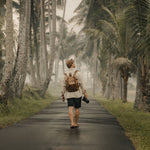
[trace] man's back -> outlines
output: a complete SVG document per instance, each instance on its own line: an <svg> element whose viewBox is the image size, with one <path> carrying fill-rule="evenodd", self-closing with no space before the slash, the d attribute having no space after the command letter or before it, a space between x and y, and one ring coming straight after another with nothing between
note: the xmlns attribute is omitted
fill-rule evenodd
<svg viewBox="0 0 150 150"><path fill-rule="evenodd" d="M78 80L79 86L79 90L74 92L70 92L66 90L66 84L65 80L66 76L64 75L63 87L63 91L65 91L66 97L67 98L78 98L82 96L83 89L83 85L80 73L81 72L77 71L76 76ZM77 69L73 68L71 68L67 70L66 73L69 77L69 75L70 73L73 77L73 75Z"/></svg>
<svg viewBox="0 0 150 150"><path fill-rule="evenodd" d="M69 92L75 92L79 90L79 85L78 78L76 74L77 74L78 70L74 70L76 71L73 73L66 74L65 72L65 78L66 90Z"/></svg>

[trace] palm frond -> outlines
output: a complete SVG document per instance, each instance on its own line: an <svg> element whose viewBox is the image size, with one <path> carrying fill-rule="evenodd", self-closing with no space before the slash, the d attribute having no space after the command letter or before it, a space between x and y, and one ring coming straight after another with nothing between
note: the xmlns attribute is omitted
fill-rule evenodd
<svg viewBox="0 0 150 150"><path fill-rule="evenodd" d="M5 6L3 5L6 4L6 0L0 0L0 7L1 7Z"/></svg>
<svg viewBox="0 0 150 150"><path fill-rule="evenodd" d="M106 11L111 17L113 21L114 22L116 27L118 26L115 15L106 7L104 6L102 6L102 9Z"/></svg>
<svg viewBox="0 0 150 150"><path fill-rule="evenodd" d="M80 11L77 12L75 16L72 17L69 21L69 23L73 22L77 22L78 25L79 23L79 25L85 22L88 12L88 6L84 6L81 10L80 8Z"/></svg>
<svg viewBox="0 0 150 150"><path fill-rule="evenodd" d="M137 68L136 67L133 63L131 63L133 62L128 59L123 57L120 57L118 58L114 60L113 59L112 65L118 69L120 70L125 67L129 69L131 71L129 72L135 73Z"/></svg>
<svg viewBox="0 0 150 150"><path fill-rule="evenodd" d="M131 2L127 12L126 13L128 20L128 22L133 30L139 33L144 34L143 32L145 32L145 28L147 24L147 16L149 8L149 0L135 0Z"/></svg>
<svg viewBox="0 0 150 150"><path fill-rule="evenodd" d="M113 33L116 37L117 39L118 37L118 32L116 28L115 28L113 24L105 20L99 20L99 22L105 25L110 28L113 32Z"/></svg>
<svg viewBox="0 0 150 150"><path fill-rule="evenodd" d="M78 6L74 11L76 13L82 9L85 5L85 0L82 0Z"/></svg>
<svg viewBox="0 0 150 150"><path fill-rule="evenodd" d="M17 9L18 12L20 8L20 4L15 1L13 1L13 6L16 10Z"/></svg>

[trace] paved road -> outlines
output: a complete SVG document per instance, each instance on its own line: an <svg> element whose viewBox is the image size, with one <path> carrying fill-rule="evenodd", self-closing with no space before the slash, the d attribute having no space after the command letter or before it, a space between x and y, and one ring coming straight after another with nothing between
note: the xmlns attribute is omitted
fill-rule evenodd
<svg viewBox="0 0 150 150"><path fill-rule="evenodd" d="M44 110L38 114L33 116L28 119L7 128L0 130L0 150L134 150L133 144L131 143L125 135L123 130L118 123L115 118L111 115L101 106L94 100L91 100L89 104L83 103L80 113L81 113L79 123L81 128L77 129L70 129L70 122L68 116L68 110L65 103L63 103L59 100L54 103L48 108Z"/></svg>

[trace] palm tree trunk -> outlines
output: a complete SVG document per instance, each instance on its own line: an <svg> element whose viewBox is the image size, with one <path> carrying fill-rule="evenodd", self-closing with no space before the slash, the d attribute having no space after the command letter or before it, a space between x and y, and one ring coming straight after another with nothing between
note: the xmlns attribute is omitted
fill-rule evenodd
<svg viewBox="0 0 150 150"><path fill-rule="evenodd" d="M94 40L94 43L93 52L94 50L93 55L93 94L95 97L96 91L96 69L97 55L97 39Z"/></svg>
<svg viewBox="0 0 150 150"><path fill-rule="evenodd" d="M126 103L127 101L127 89L128 81L128 77L126 75L124 78L124 82L123 86L124 84L123 93L123 103Z"/></svg>
<svg viewBox="0 0 150 150"><path fill-rule="evenodd" d="M41 50L42 62L40 62L44 65L41 66L41 76L43 76L43 80L45 80L47 78L48 74L48 56L46 42L45 27L45 15L44 6L45 0L40 0L41 8Z"/></svg>
<svg viewBox="0 0 150 150"><path fill-rule="evenodd" d="M147 83L147 87L146 85L147 90L147 94L145 102L146 104L146 111L150 112L150 64L148 64L148 68L147 73L148 71L147 78L148 78Z"/></svg>
<svg viewBox="0 0 150 150"><path fill-rule="evenodd" d="M65 73L65 67L64 58L62 61L62 65L63 73Z"/></svg>
<svg viewBox="0 0 150 150"><path fill-rule="evenodd" d="M140 83L141 87L140 88L141 91L139 92L141 92L140 103L138 108L142 110L145 110L145 101L147 93L146 92L146 75L147 77L146 67L145 69L146 65L144 62L144 58L145 60L144 55L143 56L139 56L139 59L141 71L140 70L141 74L140 79Z"/></svg>
<svg viewBox="0 0 150 150"><path fill-rule="evenodd" d="M35 52L35 66L36 70L35 68L36 72L36 76L38 77L36 77L38 82L36 83L37 87L39 87L41 82L40 73L40 69L39 56L39 52L38 37L37 39L38 35L38 29L40 25L39 26L40 22L40 18L39 20L38 16L36 16L38 11L37 12L38 8L38 5L40 4L33 4L34 9L32 13L33 21L32 20L33 26L33 36L34 40Z"/></svg>
<svg viewBox="0 0 150 150"><path fill-rule="evenodd" d="M42 62L44 62L43 58L44 60L43 51L42 40L41 42L42 38L42 27L43 29L42 24L42 18L41 20L42 16L40 16L40 48L39 57L40 61L39 59L40 67L39 65L40 72L41 82L43 82L44 78L44 69L43 71L44 67L44 63Z"/></svg>
<svg viewBox="0 0 150 150"><path fill-rule="evenodd" d="M112 74L113 80L111 85L112 93L112 100L115 100L116 98L115 92L117 87L117 83L116 72L114 68L113 70L113 76Z"/></svg>
<svg viewBox="0 0 150 150"><path fill-rule="evenodd" d="M119 72L118 79L118 91L117 89L118 93L117 91L118 96L117 99L121 99L122 101L122 89L121 85L122 79L120 74Z"/></svg>
<svg viewBox="0 0 150 150"><path fill-rule="evenodd" d="M61 52L57 52L55 62L55 84L57 84L58 80L59 66L59 56L57 55L61 55L59 53Z"/></svg>
<svg viewBox="0 0 150 150"><path fill-rule="evenodd" d="M10 81L12 76L13 64L14 59L13 46L13 19L12 4L12 0L7 0L6 3L6 55L5 62L4 71L1 83L1 98L3 99L7 99L10 95L9 96Z"/></svg>
<svg viewBox="0 0 150 150"><path fill-rule="evenodd" d="M40 91L39 90L39 94L43 97L45 94L48 88L49 84L50 83L53 70L53 66L55 57L55 47L56 31L56 0L53 0L52 3L52 27L51 42L51 54L49 64L48 75Z"/></svg>
<svg viewBox="0 0 150 150"><path fill-rule="evenodd" d="M120 84L121 80L120 79L120 73L116 78L115 83L115 89L114 98L117 99L121 99L121 93L120 95L121 91L120 88L121 90ZM116 76L116 72L115 75Z"/></svg>
<svg viewBox="0 0 150 150"><path fill-rule="evenodd" d="M120 74L120 83L121 91L120 89L121 100L123 100L123 80Z"/></svg>
<svg viewBox="0 0 150 150"><path fill-rule="evenodd" d="M35 60L36 66L37 80L39 82L41 82L40 73L40 69L39 56L39 51L37 37L37 31L34 31L34 37L35 51Z"/></svg>
<svg viewBox="0 0 150 150"><path fill-rule="evenodd" d="M137 81L136 85L137 83L136 88L136 95L134 105L134 109L138 109L140 104L141 92L140 87L141 87L140 83L141 85L140 80L141 76L140 69L141 71L139 60L138 58L138 62L137 75Z"/></svg>
<svg viewBox="0 0 150 150"><path fill-rule="evenodd" d="M58 51L56 55L56 59L55 70L55 81L56 83L58 79L59 67L59 60L61 48L61 46L63 38L63 27L64 23L63 22L65 17L66 7L66 0L64 0L64 5L63 16L61 20L60 27L60 39L58 45Z"/></svg>
<svg viewBox="0 0 150 150"><path fill-rule="evenodd" d="M51 0L48 0L48 14L49 28L49 42L50 44L48 45L51 45L51 29L52 31L51 26L52 26L51 23L52 23L51 18L51 6L50 8L51 4Z"/></svg>
<svg viewBox="0 0 150 150"><path fill-rule="evenodd" d="M106 89L105 96L107 99L110 99L111 93L111 83L112 85L111 80L111 75L112 77L111 72L111 54L109 50L109 57L107 71L108 69L107 73L108 71L108 80L106 85Z"/></svg>
<svg viewBox="0 0 150 150"><path fill-rule="evenodd" d="M20 97L22 96L22 92L26 76L27 68L27 54L28 50L27 50L29 46L29 32L30 24L31 6L31 0L27 0L25 1L21 1L20 6L21 4L22 11L20 15L20 21L19 38L19 43L16 61L15 67L13 72L13 76L11 88L12 96L15 97Z"/></svg>
<svg viewBox="0 0 150 150"><path fill-rule="evenodd" d="M31 77L31 80L32 86L37 86L36 83L37 83L35 75L35 71L33 63L34 53L32 43L32 23L33 19L31 15L30 21L29 36L29 40L28 55L28 66ZM33 0L31 0L31 9L33 15Z"/></svg>
<svg viewBox="0 0 150 150"><path fill-rule="evenodd" d="M149 76L148 61L146 56L145 55L141 56L140 54L139 58L140 70L139 69L140 73L140 76L139 80L140 88L139 86L140 90L140 93L138 93L140 97L135 101L135 105L134 108L137 108L141 110L150 111L150 101L149 96L150 98L149 93L149 78L148 78Z"/></svg>
<svg viewBox="0 0 150 150"><path fill-rule="evenodd" d="M26 34L25 45L24 49L25 47L25 52L23 56L23 58L20 62L20 65L22 62L22 66L21 66L23 71L22 71L19 85L20 89L19 87L17 94L18 92L17 97L22 97L22 93L26 77L27 73L27 66L28 58L24 58L27 57L28 53L28 49L30 46L30 41L29 37L30 33L29 34L30 30L30 24L31 18L30 20L31 16L31 0L25 0L27 1L26 4L26 10L25 8L26 14Z"/></svg>

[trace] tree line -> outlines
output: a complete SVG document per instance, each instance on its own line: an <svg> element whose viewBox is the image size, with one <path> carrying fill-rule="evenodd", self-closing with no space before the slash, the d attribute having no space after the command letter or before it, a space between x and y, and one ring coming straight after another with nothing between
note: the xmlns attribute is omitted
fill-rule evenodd
<svg viewBox="0 0 150 150"><path fill-rule="evenodd" d="M76 10L75 9L76 15L69 21L77 21L79 25L82 24L84 25L82 32L84 32L84 40L80 44L84 53L83 57L85 61L88 61L93 77L93 94L95 94L95 89L99 87L100 83L102 86L102 92L104 96L108 99L122 99L122 102L127 103L127 93L128 81L130 77L136 76L137 82L136 92L136 96L134 106L135 109L141 109L146 111L150 111L150 51L149 47L150 45L149 41L150 36L149 32L150 28L150 0L132 0L134 1L127 0L123 1L115 0L82 0Z"/></svg>
<svg viewBox="0 0 150 150"><path fill-rule="evenodd" d="M69 48L76 44L73 44L76 38L76 34L68 31L65 19L66 0L4 0L0 1L0 74L0 103L7 103L7 99L16 97L21 98L25 83L26 78L28 75L33 87L37 89L36 90L40 96L45 96L45 94L51 81L51 79L54 74L53 72L54 62L55 60L55 65L56 71L55 78L57 78L56 74L59 67L59 60L63 61L63 71L64 69L64 59L70 55ZM13 17L15 11L19 16L19 26L18 35L14 30L14 22ZM63 12L63 16L58 16L55 12L59 9Z"/></svg>
<svg viewBox="0 0 150 150"><path fill-rule="evenodd" d="M122 1L116 0L82 0L75 11L75 16L70 19L70 22L76 22L79 26L82 25L83 27L78 35L73 32L69 32L67 28L67 22L65 20L66 6L67 0L1 0L0 5L0 89L0 102L7 102L8 97L17 97L21 98L24 87L26 76L29 76L33 87L36 87L38 93L42 96L44 96L51 82L52 76L55 75L55 83L58 79L59 62L62 62L63 72L64 70L64 62L70 55L74 54L77 60L83 60L87 65L92 75L93 87L93 94L96 94L96 89L102 87L102 94L108 99L121 99L123 103L127 102L128 81L130 77L135 76L137 80L136 95L134 106L135 109L141 109L146 111L150 111L150 56L149 45L150 8L150 0L126 0ZM14 8L19 15L19 32L16 36L13 26L13 12ZM59 8L63 12L61 16L57 16L56 12Z"/></svg>

